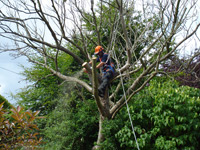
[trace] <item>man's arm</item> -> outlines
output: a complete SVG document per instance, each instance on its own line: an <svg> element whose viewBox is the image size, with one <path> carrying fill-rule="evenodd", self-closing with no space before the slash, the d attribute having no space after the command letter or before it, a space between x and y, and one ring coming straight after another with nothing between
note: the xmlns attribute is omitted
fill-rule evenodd
<svg viewBox="0 0 200 150"><path fill-rule="evenodd" d="M101 62L95 67L98 69L102 67L105 63L106 62ZM87 71L84 67L83 70L83 71L87 73ZM92 64L92 61L90 61L89 64Z"/></svg>
<svg viewBox="0 0 200 150"><path fill-rule="evenodd" d="M98 69L102 67L105 63L104 62L100 62L96 67Z"/></svg>
<svg viewBox="0 0 200 150"><path fill-rule="evenodd" d="M102 67L105 63L101 61L96 67L98 69ZM98 63L100 61L98 56L97 61ZM89 64L92 64L92 61L90 61Z"/></svg>

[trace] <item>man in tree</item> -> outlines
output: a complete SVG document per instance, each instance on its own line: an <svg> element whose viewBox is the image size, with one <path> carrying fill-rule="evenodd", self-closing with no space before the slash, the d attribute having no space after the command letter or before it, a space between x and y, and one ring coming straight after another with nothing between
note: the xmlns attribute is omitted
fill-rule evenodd
<svg viewBox="0 0 200 150"><path fill-rule="evenodd" d="M95 49L95 53L93 54L98 56L97 58L97 62L101 62L96 66L97 69L101 69L102 77L102 81L99 87L98 88L98 92L100 97L104 97L105 91L109 83L109 82L113 77L115 72L114 65L110 58L110 57L106 52L105 54L104 50L102 46L97 46ZM90 64L93 62L91 61L88 63ZM86 70L84 67L84 71L86 72Z"/></svg>

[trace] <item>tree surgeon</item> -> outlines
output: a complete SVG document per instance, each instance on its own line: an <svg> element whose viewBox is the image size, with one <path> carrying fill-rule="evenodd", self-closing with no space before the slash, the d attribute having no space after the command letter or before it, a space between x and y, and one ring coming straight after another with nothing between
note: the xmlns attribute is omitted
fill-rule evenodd
<svg viewBox="0 0 200 150"><path fill-rule="evenodd" d="M102 74L102 79L101 83L98 88L98 92L100 97L104 97L106 89L108 86L110 81L114 76L115 71L114 67L114 63L112 61L110 57L107 53L105 53L103 48L102 46L97 46L95 49L95 53L93 54L97 56L97 62L100 62L96 67L98 70L99 68ZM88 72L87 71L84 67L84 72ZM91 61L88 63L90 64L93 62Z"/></svg>

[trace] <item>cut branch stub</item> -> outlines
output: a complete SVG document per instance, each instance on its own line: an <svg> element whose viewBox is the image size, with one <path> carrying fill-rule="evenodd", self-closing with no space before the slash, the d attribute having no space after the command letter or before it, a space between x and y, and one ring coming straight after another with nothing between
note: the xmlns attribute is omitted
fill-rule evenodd
<svg viewBox="0 0 200 150"><path fill-rule="evenodd" d="M89 62L84 62L82 65L82 67L86 68L87 72L90 74L92 74L90 66L88 63Z"/></svg>
<svg viewBox="0 0 200 150"><path fill-rule="evenodd" d="M92 60L92 71L93 85L93 92L94 96L96 93L98 96L98 82L97 78L96 65L96 57L93 57Z"/></svg>

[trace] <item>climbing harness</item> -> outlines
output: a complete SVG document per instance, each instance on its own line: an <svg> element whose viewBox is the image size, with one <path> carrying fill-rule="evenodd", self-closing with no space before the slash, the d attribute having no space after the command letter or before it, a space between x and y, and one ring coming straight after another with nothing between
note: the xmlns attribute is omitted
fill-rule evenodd
<svg viewBox="0 0 200 150"><path fill-rule="evenodd" d="M110 55L111 54L103 53L107 55L107 58L104 65L102 67L103 69L104 67L103 72L106 72L111 71L113 76L114 76L115 70L115 68L114 63L110 57ZM99 57L99 61L102 62L102 58Z"/></svg>

